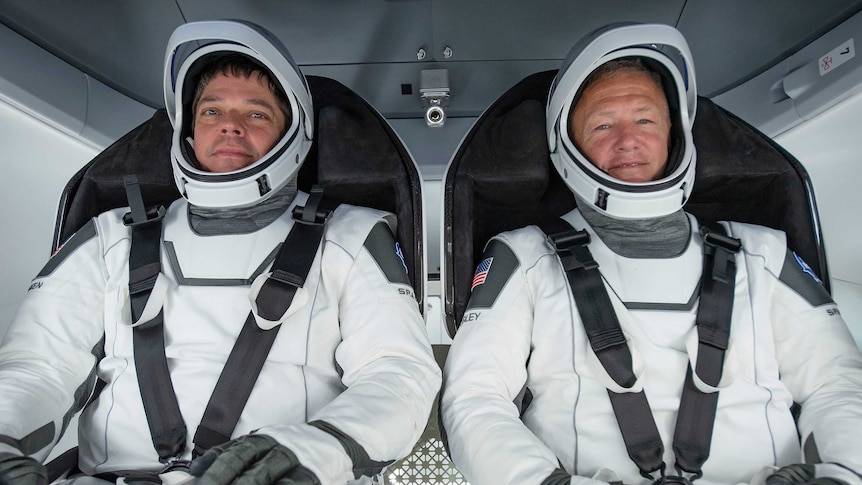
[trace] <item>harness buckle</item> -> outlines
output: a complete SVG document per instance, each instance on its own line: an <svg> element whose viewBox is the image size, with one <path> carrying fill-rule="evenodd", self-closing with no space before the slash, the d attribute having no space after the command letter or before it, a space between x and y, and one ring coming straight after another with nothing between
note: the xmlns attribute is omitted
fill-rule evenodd
<svg viewBox="0 0 862 485"><path fill-rule="evenodd" d="M158 475L173 471L181 471L188 472L190 465L191 461L178 458L179 457L175 457L164 460L160 459L160 462L165 465L158 473Z"/></svg>
<svg viewBox="0 0 862 485"><path fill-rule="evenodd" d="M663 462L661 470L661 476L652 482L652 485L692 485L694 481L703 476L702 471L698 471L694 473L691 473L690 477L685 476L685 471L676 463L674 467L676 471L677 475L665 475L665 466Z"/></svg>
<svg viewBox="0 0 862 485"><path fill-rule="evenodd" d="M654 481L652 485L667 485L671 484L686 485L692 485L692 482L687 478L683 476L670 475L668 476L663 476Z"/></svg>

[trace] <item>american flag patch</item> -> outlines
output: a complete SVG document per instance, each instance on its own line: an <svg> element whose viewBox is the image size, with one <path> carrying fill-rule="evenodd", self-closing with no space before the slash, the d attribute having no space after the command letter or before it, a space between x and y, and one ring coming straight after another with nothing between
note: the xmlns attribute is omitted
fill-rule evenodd
<svg viewBox="0 0 862 485"><path fill-rule="evenodd" d="M477 268L472 281L471 292L475 287L484 283L492 263L494 257L490 257L485 259L480 262Z"/></svg>

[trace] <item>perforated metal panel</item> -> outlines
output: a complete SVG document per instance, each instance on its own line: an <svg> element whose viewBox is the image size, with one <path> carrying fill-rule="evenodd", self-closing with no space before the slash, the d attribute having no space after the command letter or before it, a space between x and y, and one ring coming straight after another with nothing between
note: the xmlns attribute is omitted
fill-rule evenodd
<svg viewBox="0 0 862 485"><path fill-rule="evenodd" d="M439 438L431 437L421 442L419 446L406 458L390 467L384 477L383 483L389 485L462 485L468 483L450 460L444 448L443 443Z"/></svg>

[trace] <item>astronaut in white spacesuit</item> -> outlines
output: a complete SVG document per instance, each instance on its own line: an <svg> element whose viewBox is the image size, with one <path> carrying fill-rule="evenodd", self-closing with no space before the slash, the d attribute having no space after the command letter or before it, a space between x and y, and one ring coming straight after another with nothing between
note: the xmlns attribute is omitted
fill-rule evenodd
<svg viewBox="0 0 862 485"><path fill-rule="evenodd" d="M84 475L109 480L187 480L189 467L200 483L230 483L241 478L249 483L336 483L369 482L384 466L407 455L425 427L441 379L393 233L394 215L376 210L341 204L326 218L314 195L297 191L296 175L312 144L314 125L311 97L305 79L281 44L263 29L241 22L215 21L181 25L170 38L165 63L165 103L174 128L171 156L177 185L183 196L162 213L147 212L141 204L100 214L70 238L36 278L0 349L0 483L45 484L43 462L62 434L70 418L83 408L78 428L79 468ZM156 227L155 259L136 264L137 227ZM318 237L303 253L290 240L294 232L316 228ZM295 252L308 256L305 272L290 265ZM278 249L290 246L283 259Z"/></svg>
<svg viewBox="0 0 862 485"><path fill-rule="evenodd" d="M575 195L579 208L563 216L565 226L530 226L496 235L487 245L474 278L471 296L444 369L441 417L453 461L472 484L696 483L701 484L862 484L862 358L835 305L810 268L787 247L783 231L733 222L705 227L682 209L694 183L695 155L691 132L696 103L695 77L689 48L679 31L664 25L623 25L601 29L576 45L555 78L547 106L547 131L552 163ZM790 410L795 401L802 406L796 422Z"/></svg>

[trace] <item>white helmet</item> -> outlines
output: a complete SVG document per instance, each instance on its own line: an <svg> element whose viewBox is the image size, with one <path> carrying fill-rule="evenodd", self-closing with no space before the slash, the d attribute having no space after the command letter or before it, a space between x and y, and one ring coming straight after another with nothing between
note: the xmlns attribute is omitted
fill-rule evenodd
<svg viewBox="0 0 862 485"><path fill-rule="evenodd" d="M305 78L284 46L271 34L259 26L239 21L203 21L185 24L177 28L171 36L166 50L164 76L165 105L174 130L172 139L171 158L175 181L180 193L193 205L212 208L226 208L251 206L273 195L295 176L311 147L314 127L312 100ZM290 124L282 138L259 160L244 168L230 172L216 173L202 170L196 160L189 142L192 133L191 120L191 106L201 68L211 56L225 53L238 53L246 56L261 67L284 92L289 104Z"/></svg>
<svg viewBox="0 0 862 485"><path fill-rule="evenodd" d="M606 27L591 34L577 43L564 61L551 87L546 113L546 124L551 160L565 182L579 198L592 204L594 209L613 218L622 219L644 219L670 214L680 209L688 198L693 187L696 157L691 131L696 109L696 87L694 69L689 48L682 34L671 26L656 24L619 24ZM638 57L647 68L660 74L671 114L671 146L664 176L651 182L625 182L612 177L593 165L581 152L570 135L571 112L582 94L584 81L596 69L613 59Z"/></svg>

